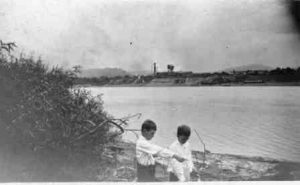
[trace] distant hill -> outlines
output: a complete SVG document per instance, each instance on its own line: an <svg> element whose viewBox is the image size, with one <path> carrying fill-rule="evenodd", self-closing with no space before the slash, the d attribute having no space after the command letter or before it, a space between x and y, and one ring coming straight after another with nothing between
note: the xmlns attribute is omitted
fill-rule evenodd
<svg viewBox="0 0 300 185"><path fill-rule="evenodd" d="M251 65L246 65L240 66L229 68L224 69L223 71L227 72L238 71L256 70L272 70L273 68L271 67L259 64L249 64Z"/></svg>
<svg viewBox="0 0 300 185"><path fill-rule="evenodd" d="M149 75L153 74L153 72L144 70L139 70L141 71L128 71L133 75Z"/></svg>
<svg viewBox="0 0 300 185"><path fill-rule="evenodd" d="M122 76L129 75L131 76L133 74L126 72L128 71L123 70L119 68L97 68L95 69L83 69L79 76L82 77L86 77L90 78L95 77L108 76L106 77Z"/></svg>

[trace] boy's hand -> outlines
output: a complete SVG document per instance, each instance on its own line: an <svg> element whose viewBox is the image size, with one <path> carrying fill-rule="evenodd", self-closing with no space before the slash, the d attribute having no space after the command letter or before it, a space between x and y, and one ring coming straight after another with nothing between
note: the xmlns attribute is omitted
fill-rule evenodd
<svg viewBox="0 0 300 185"><path fill-rule="evenodd" d="M173 157L178 161L180 162L184 162L186 159L175 154Z"/></svg>

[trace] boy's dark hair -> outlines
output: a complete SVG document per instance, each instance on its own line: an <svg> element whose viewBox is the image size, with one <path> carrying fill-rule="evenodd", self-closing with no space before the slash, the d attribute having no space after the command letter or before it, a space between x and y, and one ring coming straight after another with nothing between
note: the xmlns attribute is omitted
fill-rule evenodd
<svg viewBox="0 0 300 185"><path fill-rule="evenodd" d="M190 136L191 132L191 131L190 127L185 125L182 125L178 127L177 132L177 136L183 136L181 135L188 137Z"/></svg>
<svg viewBox="0 0 300 185"><path fill-rule="evenodd" d="M144 121L142 125L141 131L146 130L147 131L151 130L155 130L155 132L157 128L155 122L149 119L148 119Z"/></svg>

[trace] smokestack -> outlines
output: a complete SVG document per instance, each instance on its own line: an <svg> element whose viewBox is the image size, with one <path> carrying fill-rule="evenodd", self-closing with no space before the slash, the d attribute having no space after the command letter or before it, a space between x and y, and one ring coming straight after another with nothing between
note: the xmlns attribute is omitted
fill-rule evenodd
<svg viewBox="0 0 300 185"><path fill-rule="evenodd" d="M153 74L155 77L157 73L157 67L155 61L153 67L154 65Z"/></svg>

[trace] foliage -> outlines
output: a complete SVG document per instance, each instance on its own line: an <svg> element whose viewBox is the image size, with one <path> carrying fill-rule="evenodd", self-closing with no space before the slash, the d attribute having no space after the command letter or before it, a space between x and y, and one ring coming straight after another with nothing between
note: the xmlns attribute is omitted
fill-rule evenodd
<svg viewBox="0 0 300 185"><path fill-rule="evenodd" d="M80 72L80 66L76 66L71 70L65 70L58 67L48 68L40 59L36 61L32 58L15 58L5 51L0 49L0 86L2 87L0 91L0 131L1 139L8 143L8 140L13 146L17 146L17 150L22 152L30 148L33 163L39 163L40 168L36 168L34 173L39 174L43 170L48 170L52 167L52 173L63 176L61 169L65 168L67 163L73 165L80 175L87 177L92 174L90 168L97 165L94 160L98 160L98 164L105 164L105 161L101 160L102 153L104 152L106 143L115 141L119 136L126 121L114 119L103 110L103 103L100 96L93 97L88 91L78 88L74 88L74 82L77 78L77 72ZM94 167L92 176L96 177L97 173ZM114 123L119 129L111 129ZM27 168L31 168L34 164L30 162ZM40 174L37 179L43 179L42 175L47 174ZM116 124L117 121L122 122L122 126ZM105 168L108 167L104 165L99 168ZM84 170L89 174L82 174Z"/></svg>
<svg viewBox="0 0 300 185"><path fill-rule="evenodd" d="M73 82L76 77L75 73L71 71L64 71L59 68L53 68L49 70L43 65L41 59L36 62L31 59L20 58L14 62L8 62L2 59L0 68L4 79L10 83L13 87L9 87L9 97L15 102L6 107L6 111L1 114L6 114L7 122L7 131L15 138L19 138L21 142L29 143L34 147L67 148L72 150L83 146L88 147L103 144L109 140L107 136L109 128L109 124L103 124L106 119L106 115L103 111L101 97L92 97L89 93L82 89L72 89ZM83 137L84 133L89 133L88 135ZM99 127L94 132L95 126Z"/></svg>

